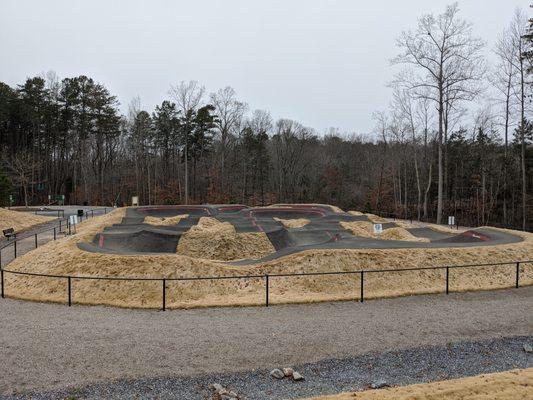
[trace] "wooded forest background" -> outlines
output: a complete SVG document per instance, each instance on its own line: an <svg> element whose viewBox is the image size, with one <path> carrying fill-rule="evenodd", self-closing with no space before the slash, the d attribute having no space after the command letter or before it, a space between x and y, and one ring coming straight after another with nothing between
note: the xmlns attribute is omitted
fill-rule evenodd
<svg viewBox="0 0 533 400"><path fill-rule="evenodd" d="M0 203L8 206L10 193L18 205L43 205L64 193L67 204L128 205L135 194L143 204L240 203L250 205L267 205L273 203L328 203L342 208L395 214L415 219L444 221L446 215L455 215L462 225L494 225L524 229L533 227L532 66L532 24L521 10L502 32L497 43L487 44L473 36L470 23L462 20L455 4L439 15L422 15L417 26L397 39L398 55L391 61L396 71L391 86L392 99L388 110L375 112L376 129L372 135L346 134L332 128L323 135L288 118L274 121L266 110L251 111L230 86L209 94L195 80L171 86L169 97L153 110L141 110L139 98L131 101L127 115L121 115L117 98L103 85L86 76L61 79L53 72L33 77L15 87L0 82ZM489 65L482 52L488 47L494 53L495 65Z"/></svg>

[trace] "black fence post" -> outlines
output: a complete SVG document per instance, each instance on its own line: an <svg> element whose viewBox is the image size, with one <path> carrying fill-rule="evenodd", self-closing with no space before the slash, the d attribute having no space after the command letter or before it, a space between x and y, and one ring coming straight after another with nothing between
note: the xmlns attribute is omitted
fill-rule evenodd
<svg viewBox="0 0 533 400"><path fill-rule="evenodd" d="M17 240L15 237L14 246L14 258L17 258Z"/></svg>
<svg viewBox="0 0 533 400"><path fill-rule="evenodd" d="M4 291L4 270L2 269L0 269L0 271L1 279L0 277L1 283L1 298L5 298Z"/></svg>
<svg viewBox="0 0 533 400"><path fill-rule="evenodd" d="M516 266L516 280L515 287L518 289L520 285L519 286L520 276L520 261L517 261Z"/></svg>
<svg viewBox="0 0 533 400"><path fill-rule="evenodd" d="M56 227L53 228L54 242L56 239Z"/></svg>
<svg viewBox="0 0 533 400"><path fill-rule="evenodd" d="M69 275L68 280L68 306L70 307L72 303L71 298L71 278Z"/></svg>
<svg viewBox="0 0 533 400"><path fill-rule="evenodd" d="M449 292L449 267L446 267L446 293L448 296Z"/></svg>
<svg viewBox="0 0 533 400"><path fill-rule="evenodd" d="M37 232L35 235L35 248L39 247L38 246Z"/></svg>
<svg viewBox="0 0 533 400"><path fill-rule="evenodd" d="M70 236L71 234L71 225L69 221L68 223L68 230Z"/></svg>
<svg viewBox="0 0 533 400"><path fill-rule="evenodd" d="M363 302L364 300L364 270L360 271L360 302Z"/></svg>
<svg viewBox="0 0 533 400"><path fill-rule="evenodd" d="M59 220L59 230L61 233L62 229L62 220Z"/></svg>
<svg viewBox="0 0 533 400"><path fill-rule="evenodd" d="M265 296L265 306L268 307L269 307L269 276L267 273L265 276L265 291L266 289Z"/></svg>
<svg viewBox="0 0 533 400"><path fill-rule="evenodd" d="M166 279L162 279L162 311L165 311L166 309Z"/></svg>

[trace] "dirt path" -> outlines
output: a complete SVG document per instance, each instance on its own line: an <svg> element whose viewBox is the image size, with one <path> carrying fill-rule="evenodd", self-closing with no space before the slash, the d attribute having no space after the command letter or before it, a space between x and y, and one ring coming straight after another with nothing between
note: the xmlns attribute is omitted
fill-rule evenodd
<svg viewBox="0 0 533 400"><path fill-rule="evenodd" d="M226 373L278 366L315 362L324 359L353 357L370 352L379 352L454 342L516 336L530 336L533 332L533 319L530 310L533 299L533 286L514 290L431 296L420 296L370 301L363 304L352 302L278 306L267 308L227 308L164 312L76 306L72 307L0 299L0 345L2 360L0 364L0 392L51 389L119 378L135 378L165 376L185 376L213 373Z"/></svg>

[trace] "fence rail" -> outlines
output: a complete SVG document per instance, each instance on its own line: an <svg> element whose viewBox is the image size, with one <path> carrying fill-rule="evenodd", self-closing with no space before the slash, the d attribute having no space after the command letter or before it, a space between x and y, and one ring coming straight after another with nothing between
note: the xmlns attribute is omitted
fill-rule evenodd
<svg viewBox="0 0 533 400"><path fill-rule="evenodd" d="M354 290L359 292L359 296L354 298L361 302L364 302L364 289L365 275L379 273L395 273L413 271L442 270L445 271L445 282L444 293L448 295L450 292L450 272L455 269L468 268L481 268L503 266L512 266L515 270L514 285L515 289L520 287L520 266L526 264L533 264L533 260L525 260L521 261L514 261L494 263L456 265L429 267L418 267L394 269L359 270L347 271L336 271L283 274L269 274L222 276L209 276L166 278L120 277L108 277L75 275L56 275L35 273L0 269L1 291L1 298L5 298L5 274L9 274L64 279L67 281L67 300L68 306L72 306L72 280L94 280L117 281L142 281L161 282L162 288L162 297L161 310L166 311L166 294L167 282L174 281L184 281L227 280L252 279L263 279L265 284L265 299L264 306L268 307L270 304L270 279L275 278L289 278L311 276L354 275L360 275L360 285Z"/></svg>

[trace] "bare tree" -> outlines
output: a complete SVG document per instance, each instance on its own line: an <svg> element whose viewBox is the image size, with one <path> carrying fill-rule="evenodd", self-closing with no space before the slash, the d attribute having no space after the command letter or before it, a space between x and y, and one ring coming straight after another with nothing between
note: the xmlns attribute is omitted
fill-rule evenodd
<svg viewBox="0 0 533 400"><path fill-rule="evenodd" d="M458 15L459 11L457 3L447 7L444 13L435 17L430 14L420 17L416 31L403 32L396 44L402 52L391 61L395 64L405 64L413 66L416 72L410 84L410 88L421 97L431 99L437 104L438 118L438 187L437 224L442 221L444 172L443 157L443 141L445 130L446 106L452 98L456 102L472 100L480 91L480 83L484 73L484 60L481 53L484 42L472 35L472 24L460 19Z"/></svg>
<svg viewBox="0 0 533 400"><path fill-rule="evenodd" d="M518 82L515 88L514 92L519 104L520 116L518 127L519 138L521 149L521 164L522 186L522 229L525 230L527 223L527 188L526 165L525 159L526 157L526 146L525 142L526 130L526 99L527 95L526 90L526 74L527 76L526 53L527 50L524 38L527 33L527 19L521 10L518 7L515 12L514 17L510 26L510 34L511 40L515 49L515 55L513 59L513 65L518 77Z"/></svg>
<svg viewBox="0 0 533 400"><path fill-rule="evenodd" d="M17 187L22 188L24 196L24 203L27 208L29 204L28 193L29 186L35 184L34 178L40 167L40 163L30 152L20 152L7 159L3 159L10 172L12 182Z"/></svg>
<svg viewBox="0 0 533 400"><path fill-rule="evenodd" d="M190 82L181 81L178 85L172 86L169 92L182 113L184 120L183 128L184 130L184 161L185 165L184 176L184 188L185 192L184 199L185 204L188 204L189 200L189 195L188 148L189 146L188 141L190 132L193 127L191 125L191 119L193 111L199 107L202 101L206 89L196 81L188 81Z"/></svg>
<svg viewBox="0 0 533 400"><path fill-rule="evenodd" d="M228 86L210 95L210 100L215 109L215 113L217 116L217 120L216 124L220 138L220 190L225 190L226 182L226 163L228 140L232 134L238 135L247 107L246 103L237 100L235 90Z"/></svg>
<svg viewBox="0 0 533 400"><path fill-rule="evenodd" d="M513 112L516 105L516 98L513 94L517 81L517 73L516 62L520 40L516 40L512 34L512 28L508 26L500 35L497 40L494 50L498 60L489 79L495 89L497 94L496 103L502 106L502 123L504 132L504 175L506 175L509 161L508 147L509 139L509 131L513 121ZM507 184L507 180L505 178L503 192L503 215L504 223L507 223L507 199L508 195Z"/></svg>

